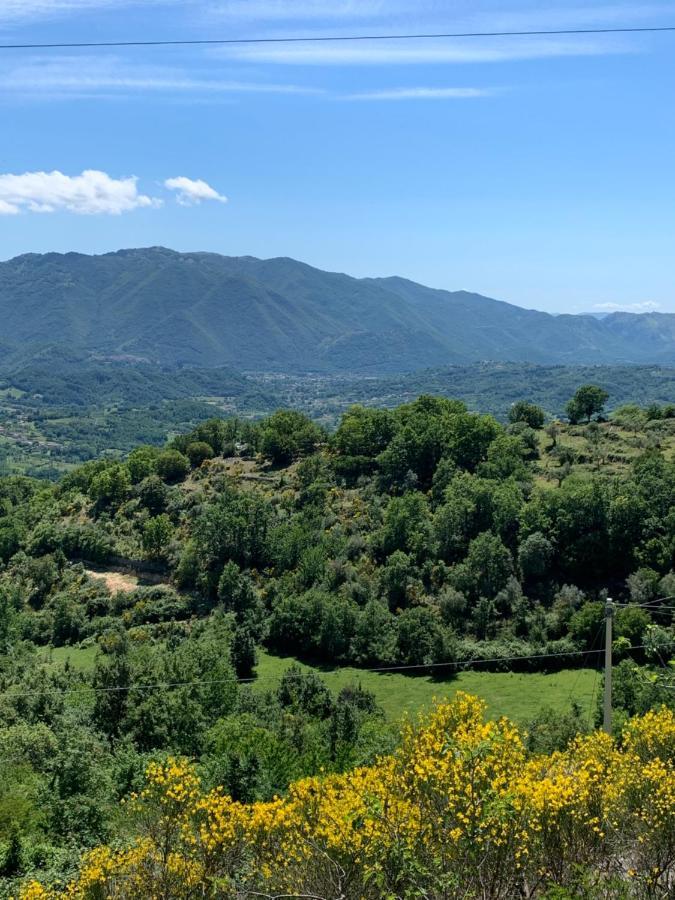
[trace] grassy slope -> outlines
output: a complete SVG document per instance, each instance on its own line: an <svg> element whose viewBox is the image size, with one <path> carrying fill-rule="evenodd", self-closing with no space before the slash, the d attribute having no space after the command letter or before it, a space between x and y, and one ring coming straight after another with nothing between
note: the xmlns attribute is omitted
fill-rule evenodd
<svg viewBox="0 0 675 900"><path fill-rule="evenodd" d="M454 677L413 676L399 673L375 673L348 667L339 669L318 669L299 663L303 670L316 672L322 675L333 690L338 690L346 685L356 683L373 692L389 719L396 719L406 712L413 713L428 707L436 699L452 697L459 689L481 697L487 702L489 717L505 715L520 723L528 722L542 707L549 706L561 711L569 709L571 699L575 698L584 712L590 712L596 681L596 673L591 669L567 670L552 674L462 672ZM272 687L290 665L298 661L288 657L283 659L260 651L256 685L260 689Z"/></svg>
<svg viewBox="0 0 675 900"><path fill-rule="evenodd" d="M611 476L623 473L650 446L658 447L667 459L675 458L675 420L666 420L651 424L647 432L636 433L610 422L600 424L600 443L595 455L586 435L587 425L561 425L557 439L558 448L570 448L576 456L572 471L577 474L581 473ZM551 438L542 430L538 432L540 457L534 467L536 484L546 487L556 486L560 470L559 460L548 452L552 444Z"/></svg>
<svg viewBox="0 0 675 900"><path fill-rule="evenodd" d="M373 692L388 718L393 721L406 713L414 713L429 707L433 700L452 697L459 690L474 694L486 700L490 717L506 716L521 724L528 722L541 708L548 706L560 711L568 710L572 699L576 699L584 712L590 716L599 683L592 669L568 670L550 674L462 672L454 677L413 676L400 673L376 673L349 667L336 669L311 667L290 657L279 657L260 651L255 690L273 689L286 669L295 662L305 671L313 671L324 677L331 690L337 691L346 685L359 684ZM64 664L67 659L73 668L84 671L92 669L96 653L96 646L81 647L62 647L44 651L45 660L52 665Z"/></svg>

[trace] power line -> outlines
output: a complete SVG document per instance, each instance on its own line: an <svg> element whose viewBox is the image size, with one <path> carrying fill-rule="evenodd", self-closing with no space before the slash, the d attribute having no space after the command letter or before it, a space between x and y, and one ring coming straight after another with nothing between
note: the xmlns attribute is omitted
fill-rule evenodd
<svg viewBox="0 0 675 900"><path fill-rule="evenodd" d="M176 39L64 42L18 43L0 44L0 50L34 50L92 48L114 48L233 45L270 44L289 44L339 42L422 40L437 39L498 38L516 37L565 36L675 32L675 25L662 26L550 29L507 31L416 33L329 35L277 37L257 37L202 39Z"/></svg>
<svg viewBox="0 0 675 900"><path fill-rule="evenodd" d="M572 684L567 701L568 705L572 703L583 669L589 660L590 654L594 652L598 642L599 637L605 626L604 619L599 625L591 644L590 650L585 654L578 672ZM596 666L592 693L589 701L588 716L588 725L590 729L592 723L593 707L599 672Z"/></svg>
<svg viewBox="0 0 675 900"><path fill-rule="evenodd" d="M629 603L619 604L617 605L628 606L635 606L646 607L651 606L657 604L661 604L666 602L675 600L675 594L667 596L656 598L646 602L639 604L633 602ZM675 607L662 607L665 608L675 608Z"/></svg>
<svg viewBox="0 0 675 900"><path fill-rule="evenodd" d="M639 604L633 603L621 603L615 604L618 608L626 609L630 608L637 609L642 609L647 612L675 611L675 606L665 605L653 605L657 601L652 601L652 603Z"/></svg>
<svg viewBox="0 0 675 900"><path fill-rule="evenodd" d="M603 653L604 649L560 652L522 656L500 657L410 665L388 666L359 669L352 667L337 667L329 672L301 671L296 673L301 677L319 676L323 678L333 676L348 670L357 678L362 673L381 673L448 668L453 667L458 668L489 663L524 662L531 660L580 656ZM182 687L212 686L222 684L254 684L263 681L280 681L280 675L263 675L248 678L163 682L105 687L86 686L75 688L20 691L17 695L22 697L51 695L60 696L79 694L90 694L161 690L169 690ZM624 651L646 649L647 645L632 645ZM4 689L4 693L9 693L13 690L11 685Z"/></svg>

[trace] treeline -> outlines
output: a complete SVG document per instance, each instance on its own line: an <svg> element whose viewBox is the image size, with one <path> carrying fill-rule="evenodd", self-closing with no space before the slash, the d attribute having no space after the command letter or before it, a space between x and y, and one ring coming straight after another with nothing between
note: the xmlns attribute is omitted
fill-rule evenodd
<svg viewBox="0 0 675 900"><path fill-rule="evenodd" d="M622 474L568 471L558 487L536 485L533 466L544 415L528 402L514 406L509 427L469 411L458 401L424 397L392 411L352 407L331 436L299 412L281 411L258 423L212 419L163 448L139 447L124 462L103 459L82 465L53 488L17 478L1 482L0 556L6 565L1 580L18 592L11 628L37 642L61 644L93 636L116 617L115 610L103 616L70 583L69 559L103 562L113 553L160 562L182 597L147 615L156 619L186 618L220 609L235 615L238 642L247 647L262 642L274 649L326 661L364 665L423 664L484 659L492 666L541 668L540 657L552 654L559 667L583 661L582 651L593 651L607 588L618 599L642 604L675 594L675 463L656 450L645 452ZM626 646L672 642L670 611L656 605L647 610L634 605L619 612L615 627Z"/></svg>

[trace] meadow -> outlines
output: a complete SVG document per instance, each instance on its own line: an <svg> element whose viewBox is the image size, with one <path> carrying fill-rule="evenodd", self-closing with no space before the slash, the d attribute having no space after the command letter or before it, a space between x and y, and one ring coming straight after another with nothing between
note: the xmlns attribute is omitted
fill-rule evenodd
<svg viewBox="0 0 675 900"><path fill-rule="evenodd" d="M487 703L487 715L490 720L505 716L524 726L546 707L563 713L568 711L573 700L579 707L583 718L591 723L600 684L600 674L592 669L570 669L548 674L532 673L462 671L456 673L414 674L398 672L379 672L351 667L314 666L290 656L277 656L260 649L252 687L255 691L274 690L279 684L284 673L292 666L320 675L334 695L347 686L358 685L372 693L389 721L395 721L407 714L413 715L430 709L435 701L449 701L460 691L477 696ZM42 651L48 666L57 667L66 663L78 672L92 671L97 650L95 645L51 648Z"/></svg>

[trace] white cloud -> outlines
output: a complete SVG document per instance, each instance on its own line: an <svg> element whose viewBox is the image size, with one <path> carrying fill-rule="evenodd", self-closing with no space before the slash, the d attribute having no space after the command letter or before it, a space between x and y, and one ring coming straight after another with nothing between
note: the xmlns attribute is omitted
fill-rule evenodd
<svg viewBox="0 0 675 900"><path fill-rule="evenodd" d="M439 31L480 31L572 28L611 24L618 25L666 15L673 10L668 3L572 3L568 0L562 5L543 5L540 0L519 0L516 5L500 0L452 0L452 19L448 19L448 0L212 0L202 8L208 14L236 20L289 23L345 20L378 22L390 31L403 26L410 30Z"/></svg>
<svg viewBox="0 0 675 900"><path fill-rule="evenodd" d="M660 303L649 300L640 302L625 304L613 302L594 303L593 309L599 312L629 312L640 313L657 311L660 307Z"/></svg>
<svg viewBox="0 0 675 900"><path fill-rule="evenodd" d="M79 214L118 214L140 208L161 205L161 201L139 193L137 189L137 179L133 177L116 179L101 171L87 169L77 176L69 176L55 170L51 172L28 172L20 175L0 174L0 214L6 215L17 214L22 211L49 213L63 210Z"/></svg>
<svg viewBox="0 0 675 900"><path fill-rule="evenodd" d="M564 57L592 56L630 52L635 49L632 42L615 36L599 37L538 37L499 39L468 38L464 40L440 39L425 39L405 41L385 40L370 41L267 44L232 46L220 52L246 62L304 65L385 65L491 63Z"/></svg>
<svg viewBox="0 0 675 900"><path fill-rule="evenodd" d="M492 96L496 92L492 90L466 87L412 87L406 88L373 91L347 95L345 99L353 100L376 101L380 100L389 101L416 99L465 99Z"/></svg>
<svg viewBox="0 0 675 900"><path fill-rule="evenodd" d="M79 56L65 56L55 59L38 55L19 65L12 65L0 72L0 86L5 97L16 95L37 97L46 95L54 99L105 94L110 97L142 93L216 96L231 94L303 94L314 95L324 93L321 89L312 86L226 79L215 77L204 77L200 74L173 68L130 63L119 57L110 55L105 57Z"/></svg>
<svg viewBox="0 0 675 900"><path fill-rule="evenodd" d="M387 0L221 0L210 4L207 11L225 18L269 21L274 20L292 21L326 19L355 19L372 18L384 12L390 15L397 9L410 9L410 3L399 3L389 0L389 10L386 9Z"/></svg>
<svg viewBox="0 0 675 900"><path fill-rule="evenodd" d="M163 185L168 189L176 192L176 199L179 204L185 206L196 205L205 200L214 200L223 203L227 203L227 197L220 194L206 182L200 179L191 179L184 176L180 176L166 179Z"/></svg>
<svg viewBox="0 0 675 900"><path fill-rule="evenodd" d="M141 6L140 0L0 0L0 22L18 23L39 19L52 19L66 14L109 8L115 9L120 7ZM143 4L162 5L175 5L176 0L142 0Z"/></svg>

